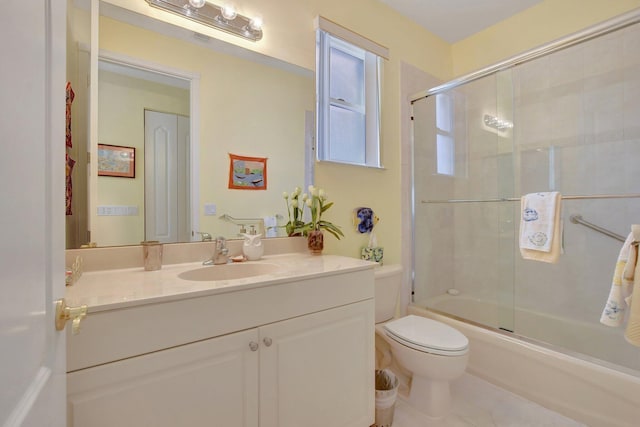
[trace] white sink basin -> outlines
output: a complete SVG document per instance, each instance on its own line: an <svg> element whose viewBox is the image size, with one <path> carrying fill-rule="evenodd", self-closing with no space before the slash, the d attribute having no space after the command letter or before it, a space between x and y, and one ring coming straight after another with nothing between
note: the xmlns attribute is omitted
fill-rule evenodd
<svg viewBox="0 0 640 427"><path fill-rule="evenodd" d="M178 274L178 277L185 280L198 281L205 281L228 280L238 279L268 274L276 272L279 268L277 264L261 263L234 263L232 264L214 265L191 270Z"/></svg>

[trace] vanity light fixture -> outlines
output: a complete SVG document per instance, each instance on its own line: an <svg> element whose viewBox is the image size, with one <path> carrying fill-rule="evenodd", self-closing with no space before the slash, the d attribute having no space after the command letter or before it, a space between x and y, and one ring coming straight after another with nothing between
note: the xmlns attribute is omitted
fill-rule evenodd
<svg viewBox="0 0 640 427"><path fill-rule="evenodd" d="M513 123L507 120L503 119L487 114L485 114L483 120L485 125L491 128L495 129L499 131L505 131L514 127Z"/></svg>
<svg viewBox="0 0 640 427"><path fill-rule="evenodd" d="M227 4L223 6L218 6L203 0L146 0L150 6L174 13L199 23L254 41L260 40L263 36L262 25L262 19L258 17L252 19L238 14L233 6Z"/></svg>

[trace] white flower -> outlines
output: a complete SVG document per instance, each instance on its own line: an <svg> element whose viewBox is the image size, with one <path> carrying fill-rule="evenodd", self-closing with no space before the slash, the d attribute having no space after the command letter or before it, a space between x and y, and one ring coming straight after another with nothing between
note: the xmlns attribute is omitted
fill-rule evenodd
<svg viewBox="0 0 640 427"><path fill-rule="evenodd" d="M308 197L307 193L303 193L302 196L302 200L305 201L309 198Z"/></svg>
<svg viewBox="0 0 640 427"><path fill-rule="evenodd" d="M314 197L318 197L319 193L319 189L314 187L311 192L312 196Z"/></svg>
<svg viewBox="0 0 640 427"><path fill-rule="evenodd" d="M298 200L297 199L293 199L291 203L291 206L294 208L298 208L299 206Z"/></svg>
<svg viewBox="0 0 640 427"><path fill-rule="evenodd" d="M283 192L282 195L282 196L285 200L289 198L289 196L287 192Z"/></svg>
<svg viewBox="0 0 640 427"><path fill-rule="evenodd" d="M293 194L293 197L298 197L296 196L300 195L301 191L300 187L295 187Z"/></svg>
<svg viewBox="0 0 640 427"><path fill-rule="evenodd" d="M309 185L308 190L309 193L312 194L313 194L313 193L315 189L315 187L313 185Z"/></svg>
<svg viewBox="0 0 640 427"><path fill-rule="evenodd" d="M319 192L319 197L322 201L326 200L327 196L326 198L326 192L322 189L320 189Z"/></svg>
<svg viewBox="0 0 640 427"><path fill-rule="evenodd" d="M311 208L312 206L312 199L307 199L305 202L308 207Z"/></svg>

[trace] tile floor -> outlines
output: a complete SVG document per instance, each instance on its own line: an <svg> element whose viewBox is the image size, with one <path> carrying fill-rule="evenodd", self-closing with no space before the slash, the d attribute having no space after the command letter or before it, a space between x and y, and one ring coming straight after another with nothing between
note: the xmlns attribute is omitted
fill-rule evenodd
<svg viewBox="0 0 640 427"><path fill-rule="evenodd" d="M452 413L444 420L437 422L426 420L399 396L396 404L393 427L586 427L586 425L575 421L489 383L477 377L466 373L458 380L453 382L451 388L453 397L452 408Z"/></svg>

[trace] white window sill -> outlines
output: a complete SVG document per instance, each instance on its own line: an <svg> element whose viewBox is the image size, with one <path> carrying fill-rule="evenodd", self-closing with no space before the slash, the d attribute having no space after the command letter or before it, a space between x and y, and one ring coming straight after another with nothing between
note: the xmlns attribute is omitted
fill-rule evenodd
<svg viewBox="0 0 640 427"><path fill-rule="evenodd" d="M327 164L333 164L349 166L359 167L371 169L386 170L388 169L381 165L380 166L355 163L346 162L333 160L318 160L317 159L318 163Z"/></svg>

